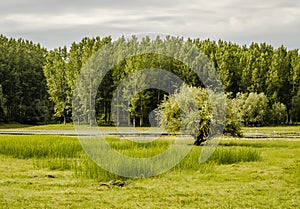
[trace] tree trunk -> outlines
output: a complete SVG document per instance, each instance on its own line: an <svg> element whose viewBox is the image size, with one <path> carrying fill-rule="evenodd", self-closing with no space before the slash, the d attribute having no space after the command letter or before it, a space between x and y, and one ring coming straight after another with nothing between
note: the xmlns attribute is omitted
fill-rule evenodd
<svg viewBox="0 0 300 209"><path fill-rule="evenodd" d="M204 134L202 133L197 136L196 137L196 141L195 139L194 145L199 146L204 142L206 141L204 138Z"/></svg>
<svg viewBox="0 0 300 209"><path fill-rule="evenodd" d="M127 121L129 127L131 124L131 114L129 110L130 104L129 100L128 102L128 109L127 107L128 115L128 121L127 119L128 123Z"/></svg>
<svg viewBox="0 0 300 209"><path fill-rule="evenodd" d="M141 115L140 120L140 127L144 126L143 125L143 117Z"/></svg>
<svg viewBox="0 0 300 209"><path fill-rule="evenodd" d="M118 88L117 93L117 102L116 103L117 107L115 108L117 108L116 112L117 110L116 115L116 121L117 119L116 124L117 128L120 124L119 108L119 98L120 94L119 96L120 93Z"/></svg>
<svg viewBox="0 0 300 209"><path fill-rule="evenodd" d="M107 119L108 118L107 115L107 109L106 105L107 107L107 102L105 101L103 102L104 106L104 122L107 123L108 122Z"/></svg>
<svg viewBox="0 0 300 209"><path fill-rule="evenodd" d="M129 127L131 124L131 116L129 112L128 113L128 123L127 121Z"/></svg>

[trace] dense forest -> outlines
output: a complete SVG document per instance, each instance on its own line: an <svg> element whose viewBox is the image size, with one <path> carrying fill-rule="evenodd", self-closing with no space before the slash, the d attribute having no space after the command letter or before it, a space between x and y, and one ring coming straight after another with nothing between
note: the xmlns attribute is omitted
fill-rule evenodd
<svg viewBox="0 0 300 209"><path fill-rule="evenodd" d="M35 44L30 41L26 41L21 39L16 40L14 39L9 39L1 35L0 38L0 121L5 122L35 123L40 122L45 122L49 120L52 113L52 106L49 100L45 77L43 71L43 66L45 63L45 59L48 53L46 49L40 46L40 44Z"/></svg>
<svg viewBox="0 0 300 209"><path fill-rule="evenodd" d="M26 40L8 38L0 35L0 122L16 122L32 124L58 121L64 123L72 120L72 99L76 79L90 58L103 47L113 42L113 47L114 55L122 59L107 72L99 87L95 104L98 124L107 125L112 124L111 109L111 101L113 93L123 79L132 72L149 68L165 69L179 76L183 81L189 85L197 87L204 86L198 78L187 66L175 59L158 54L142 54L135 56L126 56L126 49L138 50L142 47L156 48L157 52L161 51L159 43L163 42L165 47L181 46L182 50L176 51L177 55L184 58L195 50L189 44L197 47L207 56L218 73L225 91L230 99L235 102L236 106L241 109L244 125L258 126L285 123L300 122L300 57L298 49L290 50L283 46L276 49L272 46L265 43L253 43L249 46L237 44L220 40L216 41L195 39L186 39L175 37L158 38L151 40L148 36L139 41L135 36L128 40L122 37L115 41L108 37L83 38L79 43L72 43L70 47L60 47L53 50L48 50L39 45ZM127 107L130 114L130 123L141 126L149 125L148 116L164 99L166 92L156 89L149 89L138 93ZM82 111L87 107L82 103ZM86 118L85 123L90 119Z"/></svg>

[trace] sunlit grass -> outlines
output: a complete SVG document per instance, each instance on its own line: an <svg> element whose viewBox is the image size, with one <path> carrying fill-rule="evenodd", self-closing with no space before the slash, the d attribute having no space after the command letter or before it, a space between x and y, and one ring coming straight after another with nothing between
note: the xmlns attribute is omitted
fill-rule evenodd
<svg viewBox="0 0 300 209"><path fill-rule="evenodd" d="M75 130L75 127L73 123L61 124L56 124L38 125L30 125L15 123L8 124L2 123L0 123L0 130ZM143 131L149 131L150 129L151 128L152 132L154 130L161 130L157 127L136 127L135 128L131 127L124 127L106 126L99 126L98 128L101 130L114 131L118 131L116 130L122 131L126 131L136 129L134 130ZM83 127L89 128L89 126L87 125L80 125L80 128L85 128Z"/></svg>
<svg viewBox="0 0 300 209"><path fill-rule="evenodd" d="M126 179L110 173L97 166L82 150L78 140L74 137L42 136L0 136L0 146L6 150L0 156L0 200L2 208L297 208L300 204L299 194L300 190L300 140L291 141L286 139L254 140L227 139L222 140L210 160L202 164L197 163L203 147L194 147L184 160L172 169L163 174L151 178L139 179ZM171 141L160 141L149 143L134 144L112 137L106 140L119 152L123 152L132 149L152 150L157 151L160 146L166 148ZM126 187L112 187L100 186L100 182L106 183L113 179L129 182ZM13 151L22 153L21 149L29 149L21 155L12 156ZM259 159L247 157L259 153ZM44 151L50 146L54 153ZM34 152L30 150L39 148L41 152ZM65 152L65 154L53 154L56 152ZM246 156L248 160L240 160ZM58 145L54 147L51 142Z"/></svg>
<svg viewBox="0 0 300 209"><path fill-rule="evenodd" d="M76 137L53 136L43 136L36 135L32 136L0 136L0 145L1 147L0 154L21 159L26 159L33 158L34 165L38 168L48 168L51 170L70 170L74 171L75 175L79 177L106 180L116 178L116 175L110 173L101 168L92 160L88 156L82 149L81 145ZM107 137L107 141L113 149L126 156L136 158L145 158L152 157L161 153L168 149L173 142L173 140L166 140L162 139L147 143L139 143L115 137ZM260 155L258 151L253 148L243 147L237 148L233 146L237 145L232 143L232 147L221 147L216 150L208 161L209 165L218 164L229 164L243 162L256 161L260 159ZM204 167L199 164L199 157L203 147L192 147L191 151L172 171L193 170L198 170ZM123 166L117 163L110 166Z"/></svg>
<svg viewBox="0 0 300 209"><path fill-rule="evenodd" d="M34 136L28 135L24 136L0 136L0 154L22 159L35 158L62 158L77 157L82 150L77 138L73 137L55 136L33 135Z"/></svg>
<svg viewBox="0 0 300 209"><path fill-rule="evenodd" d="M74 130L74 125L73 123L69 123L65 125L66 124L57 124L39 125L28 125L16 123L12 124L6 124L2 123L4 124L0 124L0 130Z"/></svg>
<svg viewBox="0 0 300 209"><path fill-rule="evenodd" d="M220 147L216 149L216 150L209 159L208 162L214 162L218 164L232 164L242 162L250 162L262 160L261 159L260 151L259 151L253 148L237 147Z"/></svg>
<svg viewBox="0 0 300 209"><path fill-rule="evenodd" d="M243 127L242 129L244 133L251 132L270 132L274 133L278 132L291 133L300 133L300 125L298 124L296 125L282 126L278 126L260 127Z"/></svg>

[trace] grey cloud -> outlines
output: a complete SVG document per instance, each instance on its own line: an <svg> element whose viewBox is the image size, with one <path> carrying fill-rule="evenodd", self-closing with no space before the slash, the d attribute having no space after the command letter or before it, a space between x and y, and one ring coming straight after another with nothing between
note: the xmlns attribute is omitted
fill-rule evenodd
<svg viewBox="0 0 300 209"><path fill-rule="evenodd" d="M178 35L180 36L230 40L242 44L247 44L253 41L257 42L266 41L277 46L283 44L291 48L299 48L300 22L300 2L292 0L255 0L251 1L237 0L217 0L213 1L201 0L150 0L103 0L99 1L89 0L85 1L79 0L46 0L42 1L38 0L11 0L0 3L0 33L16 37L20 36L37 41L50 48L68 44L74 41L79 41L83 36L110 35L117 37L123 34L131 34L145 32L154 32Z"/></svg>
<svg viewBox="0 0 300 209"><path fill-rule="evenodd" d="M19 13L33 13L37 14L58 13L85 12L94 9L112 9L133 10L137 10L141 11L156 8L177 6L182 1L176 0L171 1L167 0L154 0L150 1L146 0L101 0L102 1L88 0L83 1L81 0L43 0L45 1L37 0L29 0L25 1L15 0L7 1L0 2L0 14Z"/></svg>

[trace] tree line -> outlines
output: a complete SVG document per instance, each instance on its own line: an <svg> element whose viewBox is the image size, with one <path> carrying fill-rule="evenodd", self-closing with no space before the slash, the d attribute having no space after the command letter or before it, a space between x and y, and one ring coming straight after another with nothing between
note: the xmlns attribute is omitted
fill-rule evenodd
<svg viewBox="0 0 300 209"><path fill-rule="evenodd" d="M300 56L298 50L289 50L283 46L276 49L272 46L265 43L253 43L249 46L243 46L221 40L217 41L194 39L185 40L178 37L157 38L152 40L147 36L139 40L135 37L128 39L122 37L113 42L110 37L83 38L79 43L72 43L70 47L60 47L53 50L47 50L40 45L21 39L9 39L1 34L0 39L0 120L5 122L37 123L58 120L62 122L72 121L72 104L75 82L77 77L95 53L110 43L115 59L120 61L105 74L97 92L97 96L94 104L98 123L104 125L112 124L113 118L111 104L113 93L124 79L133 72L149 68L165 69L179 76L186 84L196 87L204 87L203 83L191 69L183 63L175 59L161 54L165 49L160 46L171 48L179 45L182 50L173 52L179 57L185 58L193 52L195 46L206 55L217 72L225 90L229 98L239 105L242 122L246 125L255 126L296 122L300 122ZM130 113L125 122L123 118L117 118L117 123L122 122L139 126L149 125L149 113L156 109L168 93L157 89L147 89L135 95L130 103L119 107L125 109ZM141 48L154 50L158 53L149 54L145 53L134 56L126 56L131 53L136 53ZM78 111L89 110L87 101L82 101ZM89 117L78 119L88 123ZM130 95L124 91L123 96ZM281 114L271 114L275 112Z"/></svg>
<svg viewBox="0 0 300 209"><path fill-rule="evenodd" d="M30 123L45 122L49 120L52 113L52 108L47 91L46 80L44 75L43 68L48 51L39 44L34 44L33 42L21 39L8 38L0 34L0 122L11 122Z"/></svg>

